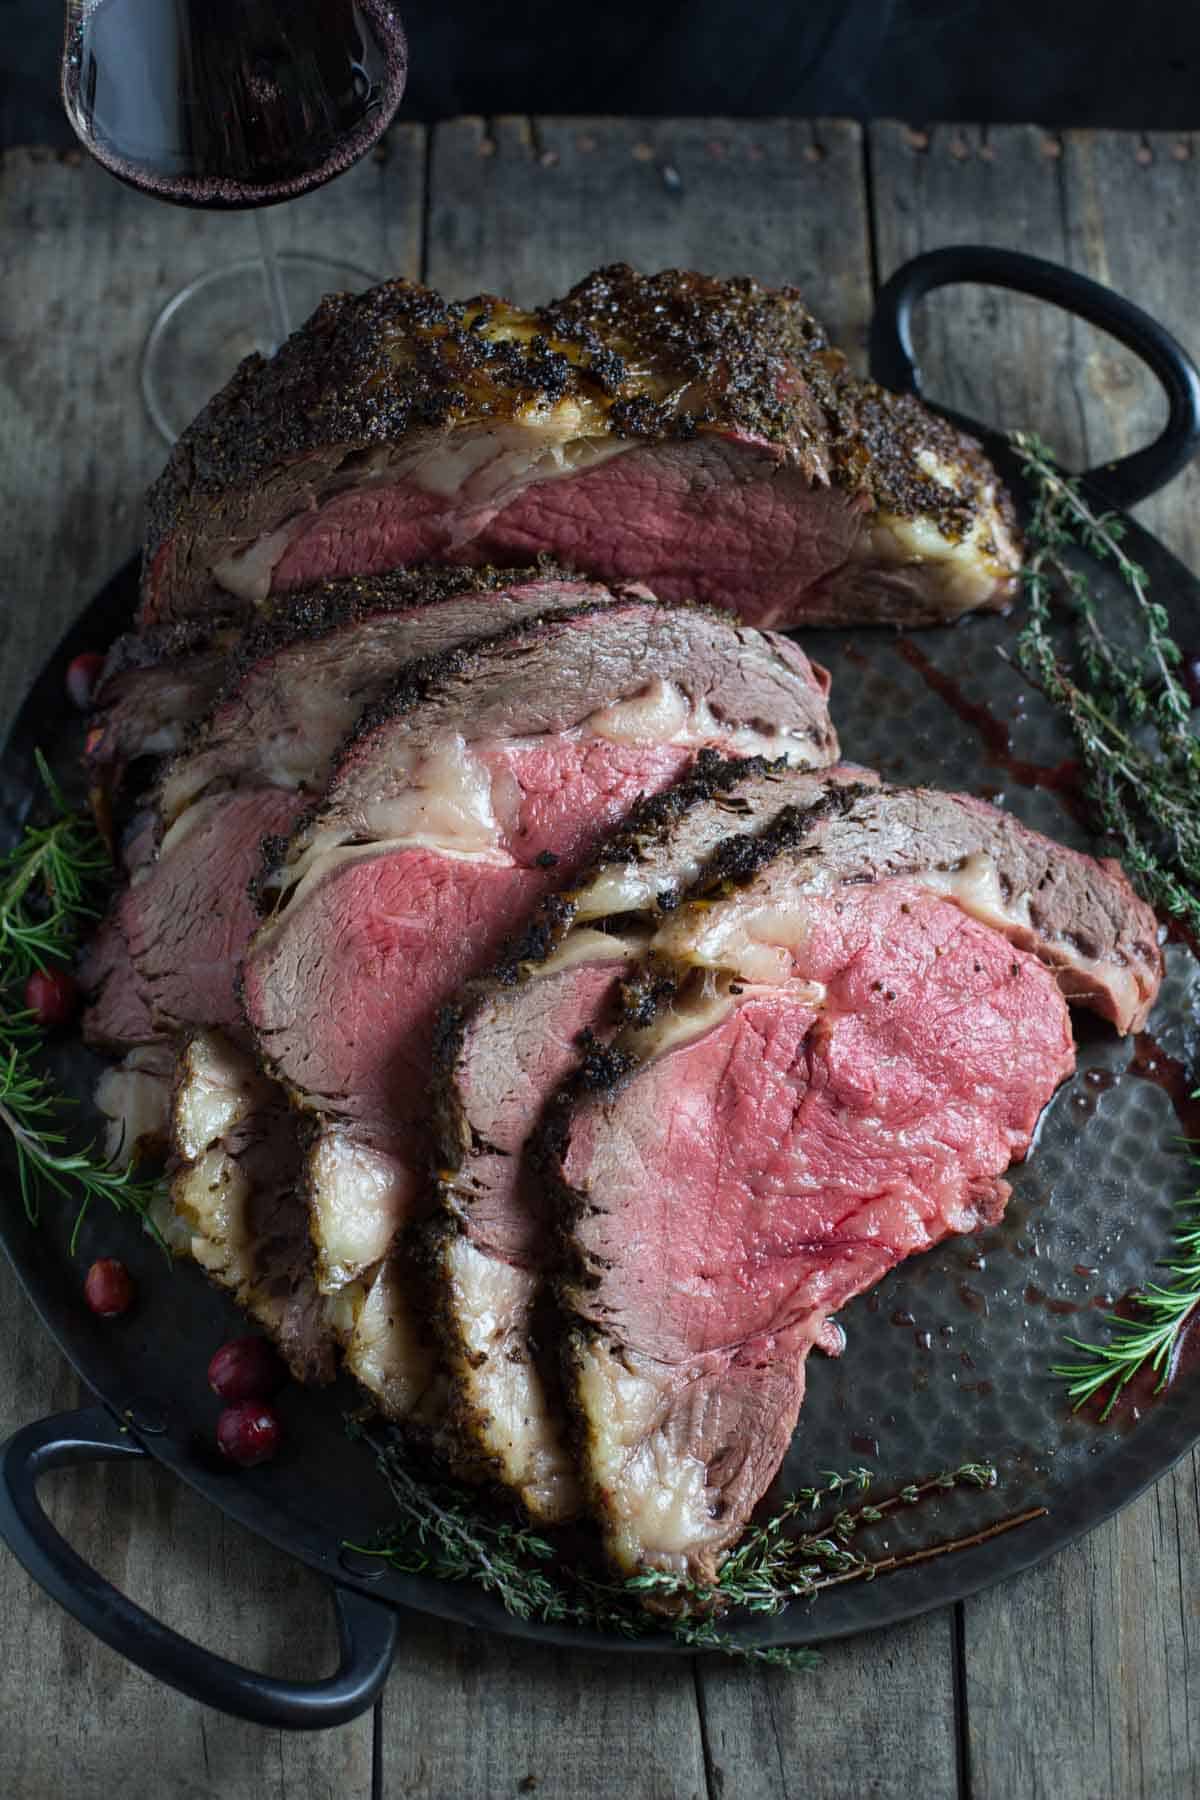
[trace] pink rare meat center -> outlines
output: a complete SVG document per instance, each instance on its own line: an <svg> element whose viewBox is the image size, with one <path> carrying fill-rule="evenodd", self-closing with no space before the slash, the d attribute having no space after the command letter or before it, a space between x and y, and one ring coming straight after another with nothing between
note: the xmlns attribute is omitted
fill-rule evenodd
<svg viewBox="0 0 1200 1800"><path fill-rule="evenodd" d="M603 1212L579 1231L591 1253L619 1262L624 1274L595 1312L625 1344L671 1362L809 1322L814 1335L820 1320L909 1254L999 1216L1009 1191L999 1174L1025 1151L1042 1107L1074 1062L1067 1011L1051 973L949 903L894 882L854 891L853 906L829 899L811 902L810 928L792 963L796 976L826 984L823 1006L778 988L751 990L714 1029L646 1067L606 1105L581 1109L573 1124L566 1173Z"/></svg>
<svg viewBox="0 0 1200 1800"><path fill-rule="evenodd" d="M286 914L266 956L251 958L246 971L247 1004L265 1050L279 1058L280 1073L322 1109L356 1121L377 1146L419 1161L425 1146L429 1063L436 1012L457 986L490 964L543 896L574 871L642 793L667 787L692 758L680 745L634 746L556 736L527 746L499 746L484 752L495 798L506 794L503 851L512 863L474 860L420 847L387 850L338 866L299 904L294 927ZM294 1031L316 994L323 1023L320 1033ZM556 860L546 868L537 861L547 853Z"/></svg>
<svg viewBox="0 0 1200 1800"><path fill-rule="evenodd" d="M701 598L725 605L737 604L760 624L787 613L799 596L846 565L861 532L866 503L834 490L814 492L807 475L784 465L776 448L709 435L689 446L634 447L570 479L534 481L499 507L471 510L459 495L441 496L401 483L345 493L330 499L284 550L271 579L275 592L338 575L381 572L399 563L448 557L471 564L523 562L551 548L580 569L602 572L608 580L645 580L662 599Z"/></svg>

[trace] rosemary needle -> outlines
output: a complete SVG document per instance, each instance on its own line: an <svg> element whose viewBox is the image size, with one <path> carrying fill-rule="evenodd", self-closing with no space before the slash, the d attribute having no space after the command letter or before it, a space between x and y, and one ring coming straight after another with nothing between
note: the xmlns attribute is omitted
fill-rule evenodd
<svg viewBox="0 0 1200 1800"><path fill-rule="evenodd" d="M79 1203L70 1245L73 1250L87 1208L97 1198L140 1215L161 1243L148 1211L159 1190L156 1181L138 1179L132 1165L123 1170L101 1156L95 1146L71 1148L61 1122L71 1102L59 1094L35 1060L42 1041L35 1020L18 999L19 985L33 972L73 958L82 930L95 918L111 868L107 850L86 815L72 811L40 752L35 753L38 770L56 814L48 825L27 827L17 845L0 860L0 1123L7 1129L15 1149L19 1190L27 1217L36 1224L46 1188Z"/></svg>
<svg viewBox="0 0 1200 1800"><path fill-rule="evenodd" d="M1108 1314L1102 1320L1110 1332L1108 1343L1094 1344L1070 1336L1063 1341L1082 1354L1078 1360L1055 1365L1050 1373L1066 1381L1075 1411L1108 1389L1100 1419L1107 1420L1128 1383L1146 1366L1159 1377L1154 1392L1161 1392L1169 1380L1180 1338L1200 1305L1200 1191L1181 1201L1169 1259L1160 1265L1173 1280L1165 1285L1152 1281L1130 1296L1130 1315ZM1200 1158L1190 1157L1193 1166L1200 1166Z"/></svg>

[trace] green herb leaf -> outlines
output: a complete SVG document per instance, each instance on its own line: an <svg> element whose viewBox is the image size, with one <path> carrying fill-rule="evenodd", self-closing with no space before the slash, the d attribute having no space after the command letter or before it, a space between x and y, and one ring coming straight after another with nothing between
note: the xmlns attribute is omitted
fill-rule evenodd
<svg viewBox="0 0 1200 1800"><path fill-rule="evenodd" d="M1174 1279L1166 1285L1151 1282L1130 1297L1131 1315L1106 1314L1101 1322L1109 1328L1109 1341L1100 1345L1069 1336L1063 1341L1082 1354L1075 1360L1054 1365L1050 1373L1068 1383L1068 1392L1076 1411L1096 1396L1106 1395L1100 1419L1108 1418L1126 1386L1146 1366L1159 1377L1154 1392L1162 1391L1170 1378L1174 1356L1183 1334L1200 1305L1200 1190L1181 1201L1167 1259L1160 1266ZM1192 1165L1200 1167L1200 1157L1191 1156Z"/></svg>
<svg viewBox="0 0 1200 1800"><path fill-rule="evenodd" d="M852 1539L899 1508L960 1486L994 1486L997 1473L990 1463L972 1462L919 1482L873 1504L864 1499L873 1479L866 1469L824 1475L821 1485L799 1489L767 1522L750 1530L724 1560L715 1586L700 1584L684 1575L649 1569L623 1579L603 1579L564 1559L542 1535L512 1522L480 1512L477 1497L447 1483L419 1480L406 1465L398 1446L375 1437L357 1421L347 1420L347 1430L370 1444L399 1513L399 1527L370 1545L350 1544L345 1547L385 1560L394 1569L453 1582L469 1581L495 1595L514 1618L572 1623L632 1638L665 1629L688 1648L716 1651L768 1666L807 1671L820 1663L819 1653L807 1648L745 1645L718 1623L733 1608L760 1615L778 1615L792 1598L807 1598L846 1581L869 1580L891 1568L944 1553L977 1539L947 1541L907 1555L892 1553L877 1559L849 1546ZM807 1532L798 1523L826 1512L848 1493L863 1496L854 1507L838 1507L824 1523ZM977 1537L1009 1526L1006 1520Z"/></svg>
<svg viewBox="0 0 1200 1800"><path fill-rule="evenodd" d="M1018 667L1070 724L1082 768L1082 787L1100 832L1109 837L1142 895L1200 935L1200 741L1191 728L1191 703L1177 673L1183 654L1170 635L1166 609L1151 599L1146 571L1123 550L1124 522L1089 507L1077 482L1061 473L1050 450L1032 433L1016 433L1012 440L1036 495L1027 532L1030 553L1023 575L1028 610L1015 652ZM1085 574L1067 558L1077 548L1116 567L1130 599L1141 642L1134 648L1112 642L1100 618ZM1074 662L1059 649L1053 635L1056 597L1074 624Z"/></svg>
<svg viewBox="0 0 1200 1800"><path fill-rule="evenodd" d="M0 1123L8 1130L16 1150L19 1189L27 1216L36 1224L47 1189L78 1203L71 1249L89 1205L98 1198L140 1215L162 1243L148 1211L160 1192L159 1182L139 1179L132 1166L122 1169L105 1159L95 1145L71 1148L62 1123L71 1103L58 1093L35 1059L42 1040L36 1022L20 1000L20 985L35 971L72 960L83 930L97 918L112 873L109 855L94 825L85 815L72 811L40 751L36 753L37 768L57 816L47 825L27 827L16 847L0 860Z"/></svg>

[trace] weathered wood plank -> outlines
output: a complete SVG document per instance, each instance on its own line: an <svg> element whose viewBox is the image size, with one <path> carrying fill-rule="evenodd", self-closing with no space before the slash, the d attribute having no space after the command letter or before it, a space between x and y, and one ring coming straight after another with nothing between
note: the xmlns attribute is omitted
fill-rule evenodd
<svg viewBox="0 0 1200 1800"><path fill-rule="evenodd" d="M1188 1800L1200 1790L1200 1712L1194 1675L1200 1648L1198 1488L1190 1456L1132 1507L1044 1566L968 1603L965 1616L966 1694L972 1795L978 1800L1097 1800L1140 1800L1144 1796Z"/></svg>
<svg viewBox="0 0 1200 1800"><path fill-rule="evenodd" d="M703 1749L689 1660L549 1651L413 1619L396 1674L385 1692L383 1711L384 1792L418 1800L470 1795L473 1800L505 1800L529 1792L564 1800L600 1800L618 1792L632 1800L701 1800L706 1793Z"/></svg>
<svg viewBox="0 0 1200 1800"><path fill-rule="evenodd" d="M1197 1460L1188 1458L1144 1498L1046 1567L967 1603L963 1611L970 1790L978 1799L1193 1794L1200 1779L1200 1733L1191 1672L1200 1654ZM1052 137L1038 128L939 127L921 135L887 122L871 129L871 153L881 276L918 251L948 242L981 241L1036 251L1078 267L1146 306L1192 345L1197 252L1188 226L1200 196L1200 172L1193 140L1095 132ZM1127 451L1149 437L1165 412L1152 384L1111 341L1043 307L997 292L963 289L932 297L922 309L919 342L930 393L979 418L1011 426L1031 422L1077 465ZM1142 509L1148 523L1186 559L1198 556L1195 469Z"/></svg>
<svg viewBox="0 0 1200 1800"><path fill-rule="evenodd" d="M880 279L917 252L968 241L1033 252L1075 267L1139 303L1176 333L1194 354L1200 352L1193 302L1200 258L1189 223L1200 195L1200 145L1186 134L1049 133L1039 127L936 126L919 133L893 121L870 128L875 227ZM919 310L914 334L930 395L1001 430L1030 425L1049 440L1071 467L1084 467L1132 450L1155 435L1165 418L1165 403L1153 378L1115 341L1049 306L997 290L962 287L931 294ZM1200 472L1194 467L1137 511L1191 565L1200 561Z"/></svg>
<svg viewBox="0 0 1200 1800"><path fill-rule="evenodd" d="M447 293L464 294L479 286L535 305L563 292L586 272L621 259L647 271L689 265L722 275L748 274L771 283L794 281L851 352L861 351L869 308L869 262L860 127L848 121L462 119L438 126L433 134L427 280Z"/></svg>
<svg viewBox="0 0 1200 1800"><path fill-rule="evenodd" d="M89 159L16 149L0 159L0 489L9 526L0 539L0 605L7 627L0 634L0 728L41 657L91 593L136 549L140 538L142 492L166 455L143 412L138 383L139 357L157 310L179 287L207 269L258 252L253 223L247 216L200 213L154 203L117 183ZM423 187L423 130L411 125L391 132L383 159L369 158L333 185L276 212L279 247L310 250L385 274L419 272ZM245 343L231 346L231 360L253 345L250 331Z"/></svg>
<svg viewBox="0 0 1200 1800"><path fill-rule="evenodd" d="M0 1552L0 1642L0 1707L8 1724L0 1737L0 1793L37 1800L68 1792L74 1800L106 1800L116 1791L134 1800L158 1800L167 1792L188 1800L304 1800L318 1792L365 1800L371 1794L372 1730L370 1715L334 1732L286 1735L222 1717L163 1686L97 1641L42 1594L7 1552ZM157 1616L222 1654L284 1676L309 1679L329 1672L335 1662L333 1626L324 1582L224 1518L164 1471L92 1468L48 1479L43 1496L56 1525L85 1558ZM79 1385L39 1324L6 1264L0 1272L0 1438L35 1415L83 1403Z"/></svg>
<svg viewBox="0 0 1200 1800"><path fill-rule="evenodd" d="M1067 255L1062 198L1061 142L1037 127L933 127L919 134L890 121L869 128L876 249L881 282L911 256L946 244L972 242L1029 250L1058 261ZM1032 425L1075 464L1087 459L1099 420L1078 378L1081 327L1050 307L993 289L961 287L930 294L917 313L914 336L928 395L971 416L1004 429Z"/></svg>
<svg viewBox="0 0 1200 1800"><path fill-rule="evenodd" d="M89 161L15 151L0 162L0 479L6 528L0 535L0 731L4 730L33 671L97 585L137 546L141 490L164 456L142 411L136 377L141 343L157 308L179 284L211 265L254 252L253 222L158 206L118 185ZM242 1800L333 1792L353 1800L372 1791L372 1725L369 1717L331 1734L287 1736L224 1720L156 1683L91 1638L39 1592L7 1554L0 1554L0 1604L6 1653L0 1660L0 1706L9 1725L0 1738L0 1791L33 1799L65 1792L86 1800L121 1789L133 1800L155 1800L165 1792ZM324 1583L236 1527L156 1470L90 1471L57 1479L47 1492L52 1511L71 1543L159 1616L221 1652L282 1674L315 1675L333 1666L334 1638ZM410 126L392 135L388 160L368 161L338 184L278 214L281 247L310 248L385 271L419 269L424 133ZM80 1404L79 1386L39 1325L7 1268L0 1268L0 1435L40 1413Z"/></svg>
<svg viewBox="0 0 1200 1800"><path fill-rule="evenodd" d="M700 1690L713 1800L845 1800L846 1796L874 1796L886 1800L949 1800L958 1793L955 1699L949 1674L954 1660L953 1613L948 1607L904 1627L826 1646L823 1667L809 1675L750 1670L715 1662L701 1665Z"/></svg>
<svg viewBox="0 0 1200 1800"><path fill-rule="evenodd" d="M1200 335L1195 300L1200 274L1200 251L1194 226L1200 201L1200 133L1133 133L1070 132L1064 137L1063 185L1069 261L1137 302L1176 334L1193 356L1200 356ZM1161 427L1167 409L1152 384L1130 382L1124 358L1115 356L1102 338L1085 363L1084 380L1103 408L1107 446L1122 455L1146 442ZM1167 489L1137 509L1139 519L1170 544L1191 568L1200 567L1200 470L1195 463Z"/></svg>

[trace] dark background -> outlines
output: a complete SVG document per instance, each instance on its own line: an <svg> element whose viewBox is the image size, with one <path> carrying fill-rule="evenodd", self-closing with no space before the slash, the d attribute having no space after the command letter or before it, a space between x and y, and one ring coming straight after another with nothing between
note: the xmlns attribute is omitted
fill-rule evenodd
<svg viewBox="0 0 1200 1800"><path fill-rule="evenodd" d="M511 5L495 0L399 0L410 35L412 66L404 116L426 120L460 113L757 114L839 114L900 117L917 123L945 119L1168 129L1200 128L1200 0L888 0L602 0L532 0ZM72 141L56 97L62 11L60 0L0 0L0 143Z"/></svg>

